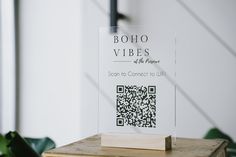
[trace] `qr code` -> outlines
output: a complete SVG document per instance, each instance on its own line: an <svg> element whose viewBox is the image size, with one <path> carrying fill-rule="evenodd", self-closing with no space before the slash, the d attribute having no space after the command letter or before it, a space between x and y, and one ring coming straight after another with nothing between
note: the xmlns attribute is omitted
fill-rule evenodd
<svg viewBox="0 0 236 157"><path fill-rule="evenodd" d="M155 128L156 126L156 86L147 86L125 85L117 85L116 88L116 99L117 97L116 103L117 101L116 108L116 125L119 126L127 126L142 127Z"/></svg>

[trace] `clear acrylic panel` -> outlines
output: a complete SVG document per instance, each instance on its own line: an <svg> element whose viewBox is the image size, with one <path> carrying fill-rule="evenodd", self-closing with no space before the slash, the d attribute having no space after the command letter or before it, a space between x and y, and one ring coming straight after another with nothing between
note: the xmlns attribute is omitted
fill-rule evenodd
<svg viewBox="0 0 236 157"><path fill-rule="evenodd" d="M176 40L174 34L165 30L148 27L134 26L136 27L121 27L113 28L109 27L99 29L99 106L98 129L99 133L115 132L122 133L133 133L156 134L167 134L176 137L176 103L175 96L176 92L175 87L175 78L176 74L175 65L176 61L175 40ZM117 30L116 34L111 32L111 30Z"/></svg>

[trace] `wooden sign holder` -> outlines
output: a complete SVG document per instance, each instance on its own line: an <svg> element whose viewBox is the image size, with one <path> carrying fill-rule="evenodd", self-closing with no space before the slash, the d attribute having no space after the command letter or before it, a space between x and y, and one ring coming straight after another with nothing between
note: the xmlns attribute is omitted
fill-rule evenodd
<svg viewBox="0 0 236 157"><path fill-rule="evenodd" d="M114 133L103 133L105 134L101 134L101 146L104 147L113 147L130 148L143 149L162 150L164 151L169 150L172 148L172 143L171 136L169 135L165 135L145 134L132 134Z"/></svg>

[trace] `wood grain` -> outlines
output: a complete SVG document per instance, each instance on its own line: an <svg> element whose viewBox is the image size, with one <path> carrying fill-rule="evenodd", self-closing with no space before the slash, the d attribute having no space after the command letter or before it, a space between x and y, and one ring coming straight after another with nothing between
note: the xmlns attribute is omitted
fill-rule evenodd
<svg viewBox="0 0 236 157"><path fill-rule="evenodd" d="M225 157L225 149L227 145L227 141L223 140L211 140L195 139L177 138L176 143L172 148L172 150L168 151L147 150L141 149L112 148L101 147L101 135L96 135L71 144L51 150L43 153L43 157Z"/></svg>

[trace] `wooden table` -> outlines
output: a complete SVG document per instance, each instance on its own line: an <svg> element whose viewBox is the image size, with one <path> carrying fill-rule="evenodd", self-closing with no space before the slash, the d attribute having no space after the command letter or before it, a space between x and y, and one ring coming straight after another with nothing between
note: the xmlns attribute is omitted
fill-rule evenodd
<svg viewBox="0 0 236 157"><path fill-rule="evenodd" d="M101 139L101 135L95 135L68 145L57 148L43 153L43 157L226 157L226 151L227 141L218 139L216 140L191 139L183 138L177 138L176 143L170 151L143 150L139 149L114 148L101 147L100 145Z"/></svg>

